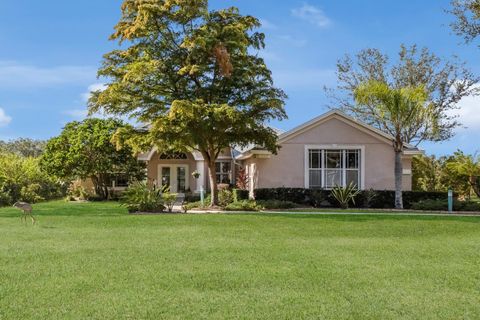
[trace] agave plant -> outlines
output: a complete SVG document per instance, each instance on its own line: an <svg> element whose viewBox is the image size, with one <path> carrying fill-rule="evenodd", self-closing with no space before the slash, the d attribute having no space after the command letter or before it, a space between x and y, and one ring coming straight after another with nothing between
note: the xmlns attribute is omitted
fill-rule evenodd
<svg viewBox="0 0 480 320"><path fill-rule="evenodd" d="M332 195L337 201L342 209L348 209L350 203L351 201L354 205L355 203L355 198L360 192L357 188L355 184L352 181L350 184L345 187L343 187L335 186L332 190Z"/></svg>

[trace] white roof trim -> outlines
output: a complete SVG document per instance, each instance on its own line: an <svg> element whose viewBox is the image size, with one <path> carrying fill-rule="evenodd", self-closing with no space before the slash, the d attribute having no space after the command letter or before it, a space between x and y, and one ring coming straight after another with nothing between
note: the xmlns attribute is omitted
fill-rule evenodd
<svg viewBox="0 0 480 320"><path fill-rule="evenodd" d="M157 153L158 149L157 147L153 147L148 153L142 153L137 156L137 159L140 161L151 161L152 158L156 151ZM203 161L204 159L200 152L196 151L193 151L189 153L191 153L195 161Z"/></svg>
<svg viewBox="0 0 480 320"><path fill-rule="evenodd" d="M250 150L248 151L247 151L238 155L235 159L236 160L245 160L250 158L254 156L255 155L269 155L273 154L269 151L265 150Z"/></svg>

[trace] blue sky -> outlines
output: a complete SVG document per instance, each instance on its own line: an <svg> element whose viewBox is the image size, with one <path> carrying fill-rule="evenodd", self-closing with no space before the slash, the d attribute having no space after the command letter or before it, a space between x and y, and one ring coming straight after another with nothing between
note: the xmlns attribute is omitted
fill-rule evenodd
<svg viewBox="0 0 480 320"><path fill-rule="evenodd" d="M267 48L263 54L273 74L276 85L284 89L289 96L286 107L290 119L273 124L282 129L289 129L326 111L328 102L322 89L324 85L334 86L336 80L334 72L337 59L346 54L353 54L366 47L374 47L395 56L401 43L427 46L439 56L447 58L455 54L465 61L476 74L480 74L480 49L475 45L465 45L449 29L450 16L443 11L449 7L449 0L399 1L369 0L313 0L307 1L285 0L210 0L211 8L218 8L233 5L239 7L242 13L251 14L261 19L264 24L263 30L267 36ZM0 139L11 139L19 137L46 139L58 134L66 122L84 118L89 90L100 86L101 80L96 80L96 72L103 54L115 48L116 44L107 40L120 14L121 0L44 1L30 0L0 1ZM441 143L425 143L421 145L428 153L447 154L459 148L467 152L475 152L478 148L477 137L480 133L480 113L477 108L480 98L468 98L461 102L460 119L467 128L459 128L454 139Z"/></svg>

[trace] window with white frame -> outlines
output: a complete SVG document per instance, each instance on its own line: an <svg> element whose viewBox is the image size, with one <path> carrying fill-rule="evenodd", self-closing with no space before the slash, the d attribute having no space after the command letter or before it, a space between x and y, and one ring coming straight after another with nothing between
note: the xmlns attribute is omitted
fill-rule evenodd
<svg viewBox="0 0 480 320"><path fill-rule="evenodd" d="M217 162L216 163L216 171L217 183L225 184L229 184L232 182L231 175L232 177L232 172L231 161L219 161Z"/></svg>
<svg viewBox="0 0 480 320"><path fill-rule="evenodd" d="M360 189L361 183L360 165L361 157L361 149L308 149L308 170L309 188L325 188L329 189L339 185L344 187L352 183Z"/></svg>

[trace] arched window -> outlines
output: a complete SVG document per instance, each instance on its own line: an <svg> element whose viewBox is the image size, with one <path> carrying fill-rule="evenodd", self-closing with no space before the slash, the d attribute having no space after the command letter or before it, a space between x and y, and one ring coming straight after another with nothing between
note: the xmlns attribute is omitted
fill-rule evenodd
<svg viewBox="0 0 480 320"><path fill-rule="evenodd" d="M162 153L160 156L160 160L188 160L188 157L186 153Z"/></svg>

